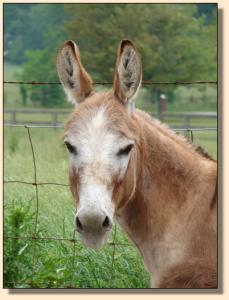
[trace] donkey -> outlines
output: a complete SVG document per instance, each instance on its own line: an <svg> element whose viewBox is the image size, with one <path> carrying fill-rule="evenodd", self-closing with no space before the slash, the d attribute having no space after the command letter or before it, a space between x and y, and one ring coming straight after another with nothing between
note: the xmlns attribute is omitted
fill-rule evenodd
<svg viewBox="0 0 229 300"><path fill-rule="evenodd" d="M183 137L140 110L136 109L134 100L141 84L142 68L138 52L130 40L121 40L118 50L112 91L97 93L93 91L92 80L81 63L79 48L73 41L67 41L57 55L57 68L59 77L69 100L75 104L76 108L65 124L64 141L70 153L69 181L77 212L75 218L76 228L84 244L93 248L99 248L105 243L115 220L119 223L141 253L145 265L151 275L151 287L156 288L217 288L217 165L215 161L204 155Z"/></svg>

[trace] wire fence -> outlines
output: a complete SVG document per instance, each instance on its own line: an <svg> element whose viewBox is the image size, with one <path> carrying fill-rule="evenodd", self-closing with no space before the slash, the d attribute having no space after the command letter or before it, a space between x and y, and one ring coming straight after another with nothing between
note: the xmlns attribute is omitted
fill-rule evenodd
<svg viewBox="0 0 229 300"><path fill-rule="evenodd" d="M142 83L142 85L182 85L205 84L212 84L217 85L218 82L216 81L209 81L211 80L205 81L182 81L178 80L172 81L157 81L147 80L143 80ZM58 82L45 82L25 81L5 81L2 83L7 84L17 84L36 85L59 85L62 83ZM102 81L94 81L93 84L98 85L112 85L113 83L114 82Z"/></svg>
<svg viewBox="0 0 229 300"><path fill-rule="evenodd" d="M37 174L37 158L35 154L33 139L31 132L32 128L48 129L49 128L63 128L63 125L33 125L5 123L4 127L13 127L23 128L26 130L31 152L32 161L33 177L33 181L22 180L4 180L4 184L14 184L31 185L34 189L35 206L34 223L32 234L27 236L22 236L4 235L4 241L9 240L13 241L18 240L30 240L32 243L31 278L22 281L14 282L5 281L4 284L6 288L13 285L23 285L27 284L31 287L34 287L33 283L36 272L37 242L53 241L60 242L68 242L72 243L71 277L70 282L66 283L65 288L79 288L75 283L75 270L78 265L76 262L76 247L79 242L76 236L75 230L73 230L72 238L67 238L48 236L43 237L39 236L38 229L39 204L40 199L39 190L40 186L59 186L67 189L69 185L64 183L51 181L39 182ZM112 241L108 242L108 246L112 247L111 258L111 262L109 268L110 277L107 283L107 288L113 287L115 263L115 257L118 247L133 247L132 243L122 243L117 241L117 229L115 224ZM165 84L179 85L184 84L217 84L217 81L171 81L167 82L153 81L143 81L142 85ZM187 138L193 143L194 141L194 134L198 131L215 131L218 129L214 127L207 127L205 128L174 128L175 131L180 132L184 132ZM45 82L23 81L4 81L4 84L20 84L43 85L51 84L50 85L60 84L60 82ZM94 84L103 85L111 85L113 82L94 82Z"/></svg>

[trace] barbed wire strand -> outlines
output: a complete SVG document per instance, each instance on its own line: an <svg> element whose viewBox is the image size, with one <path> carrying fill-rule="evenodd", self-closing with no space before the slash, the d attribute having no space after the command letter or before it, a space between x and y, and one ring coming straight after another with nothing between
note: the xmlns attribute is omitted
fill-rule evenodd
<svg viewBox="0 0 229 300"><path fill-rule="evenodd" d="M203 81L183 81L179 80L171 81L157 81L147 80L143 80L142 83L142 85L180 85L199 84L216 84L219 82L215 81L209 81L211 80ZM7 84L17 84L22 85L20 84L33 85L59 85L62 83L58 82L45 82L25 81L5 81L2 83ZM112 85L113 83L114 82L102 81L96 81L92 83L95 85Z"/></svg>

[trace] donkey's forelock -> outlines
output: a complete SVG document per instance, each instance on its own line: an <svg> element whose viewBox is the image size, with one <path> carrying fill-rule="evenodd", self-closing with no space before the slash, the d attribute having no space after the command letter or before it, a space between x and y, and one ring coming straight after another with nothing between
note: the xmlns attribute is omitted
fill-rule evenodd
<svg viewBox="0 0 229 300"><path fill-rule="evenodd" d="M116 133L116 137L125 137L133 140L137 143L139 142L138 140L139 136L137 135L138 129L134 120L130 117L128 113L121 103L117 100L113 93L109 92L110 93L95 93L74 110L74 112L70 115L69 119L65 123L65 133L64 137L75 134L84 135L90 133L94 135L94 136L98 133L105 133L109 132Z"/></svg>

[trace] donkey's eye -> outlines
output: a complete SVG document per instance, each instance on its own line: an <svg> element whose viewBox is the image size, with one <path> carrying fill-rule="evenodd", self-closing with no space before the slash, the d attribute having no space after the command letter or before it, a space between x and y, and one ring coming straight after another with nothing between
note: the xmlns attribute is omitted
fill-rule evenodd
<svg viewBox="0 0 229 300"><path fill-rule="evenodd" d="M117 154L118 156L127 155L128 155L131 150L132 149L134 145L132 144L130 144L125 147L119 150Z"/></svg>
<svg viewBox="0 0 229 300"><path fill-rule="evenodd" d="M72 145L68 142L65 142L65 144L69 152L75 155L77 155L77 151L76 147Z"/></svg>

